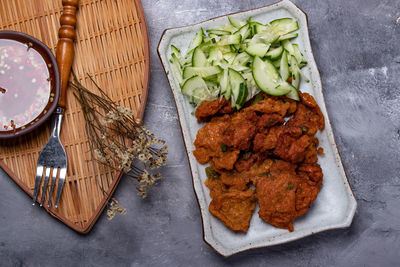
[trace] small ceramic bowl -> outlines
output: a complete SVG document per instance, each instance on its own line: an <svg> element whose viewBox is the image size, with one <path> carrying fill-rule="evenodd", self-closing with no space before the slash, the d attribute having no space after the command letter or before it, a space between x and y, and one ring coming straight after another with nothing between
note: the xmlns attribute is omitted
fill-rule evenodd
<svg viewBox="0 0 400 267"><path fill-rule="evenodd" d="M57 105L60 93L60 77L55 57L47 46L37 39L24 33L12 31L0 31L0 139L8 139L20 136L30 132L37 128L47 120L55 109Z"/></svg>

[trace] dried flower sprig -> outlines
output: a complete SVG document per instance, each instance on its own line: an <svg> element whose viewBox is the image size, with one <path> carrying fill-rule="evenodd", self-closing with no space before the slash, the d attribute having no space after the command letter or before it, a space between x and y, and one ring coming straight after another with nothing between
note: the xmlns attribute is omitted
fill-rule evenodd
<svg viewBox="0 0 400 267"><path fill-rule="evenodd" d="M90 76L89 77L100 94L95 94L87 89L78 81L77 77L73 74L74 79L71 85L75 90L74 94L81 105L86 124L86 131L88 136L90 149L92 154L92 158L102 164L115 170L122 170L131 180L134 184L140 196L144 198L147 196L147 189L151 187L157 180L161 178L161 173L152 174L151 171L166 165L167 161L168 147L163 140L158 139L152 132L143 125L139 124L135 119L134 113L131 109L123 107L112 101ZM110 213L114 214L119 209L111 209ZM142 168L137 167L136 160ZM105 192L103 185L101 185L103 192ZM112 202L109 207L113 207Z"/></svg>
<svg viewBox="0 0 400 267"><path fill-rule="evenodd" d="M125 210L127 209L122 208L119 203L115 198L112 198L108 205L109 205L109 207L107 211L107 219L109 220L111 220L115 217L116 213L121 213L119 214L125 215L127 211Z"/></svg>

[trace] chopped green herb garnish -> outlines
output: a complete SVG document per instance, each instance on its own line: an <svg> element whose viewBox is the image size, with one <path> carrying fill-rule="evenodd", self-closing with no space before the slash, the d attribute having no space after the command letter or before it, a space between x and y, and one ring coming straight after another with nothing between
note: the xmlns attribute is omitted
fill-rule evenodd
<svg viewBox="0 0 400 267"><path fill-rule="evenodd" d="M293 189L293 185L291 183L287 183L286 188L289 190Z"/></svg>
<svg viewBox="0 0 400 267"><path fill-rule="evenodd" d="M301 131L302 129L303 133L307 133L309 129L309 128L305 126L301 126Z"/></svg>
<svg viewBox="0 0 400 267"><path fill-rule="evenodd" d="M226 152L228 148L226 144L222 144L220 145L222 152Z"/></svg>
<svg viewBox="0 0 400 267"><path fill-rule="evenodd" d="M205 167L207 168L205 169L207 177L210 178L214 179L219 178L220 174L214 170L215 169L211 166L207 166L209 167Z"/></svg>

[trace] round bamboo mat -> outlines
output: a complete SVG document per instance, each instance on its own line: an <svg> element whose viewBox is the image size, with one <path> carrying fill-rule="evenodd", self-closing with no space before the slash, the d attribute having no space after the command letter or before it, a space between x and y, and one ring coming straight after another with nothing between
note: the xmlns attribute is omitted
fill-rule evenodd
<svg viewBox="0 0 400 267"><path fill-rule="evenodd" d="M81 0L78 12L77 39L75 46L75 58L73 70L84 85L90 89L94 89L87 74L91 75L104 91L115 101L121 105L132 109L136 112L138 121L142 119L146 102L149 77L149 44L144 14L139 0ZM48 208L48 212L78 232L85 233L89 232L106 205L121 177L121 173L112 171L92 162L87 139L82 111L71 90L67 94L67 109L61 133L61 139L68 157L68 166L67 177L58 209ZM62 7L62 0L0 0L0 30L14 30L30 34L47 44L54 53L58 39L57 35ZM49 138L50 132L50 121L32 133L12 141L0 142L0 165L9 175L28 195L32 196L33 192L38 154ZM104 188L104 193L100 185Z"/></svg>

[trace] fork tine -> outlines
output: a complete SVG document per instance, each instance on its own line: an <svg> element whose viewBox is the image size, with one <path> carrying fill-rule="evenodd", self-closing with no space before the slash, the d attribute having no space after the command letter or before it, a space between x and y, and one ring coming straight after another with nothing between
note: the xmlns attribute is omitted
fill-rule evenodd
<svg viewBox="0 0 400 267"><path fill-rule="evenodd" d="M33 196L33 205L35 205L37 196L38 194L39 189L41 180L42 180L43 172L43 166L38 165L37 167L35 183L34 191Z"/></svg>
<svg viewBox="0 0 400 267"><path fill-rule="evenodd" d="M51 169L51 167L47 167L46 165L45 176L45 178L44 183L42 189L42 194L40 204L40 206L43 206L44 197L45 195L48 183Z"/></svg>
<svg viewBox="0 0 400 267"><path fill-rule="evenodd" d="M56 198L55 207L56 208L58 207L58 203L60 198L64 183L66 176L67 168L65 167L60 169L59 181L57 189L57 194Z"/></svg>
<svg viewBox="0 0 400 267"><path fill-rule="evenodd" d="M50 189L49 196L48 200L47 207L50 207L51 203L52 194L53 194L54 187L56 180L57 174L59 169L58 168L54 168L52 174L51 188Z"/></svg>

